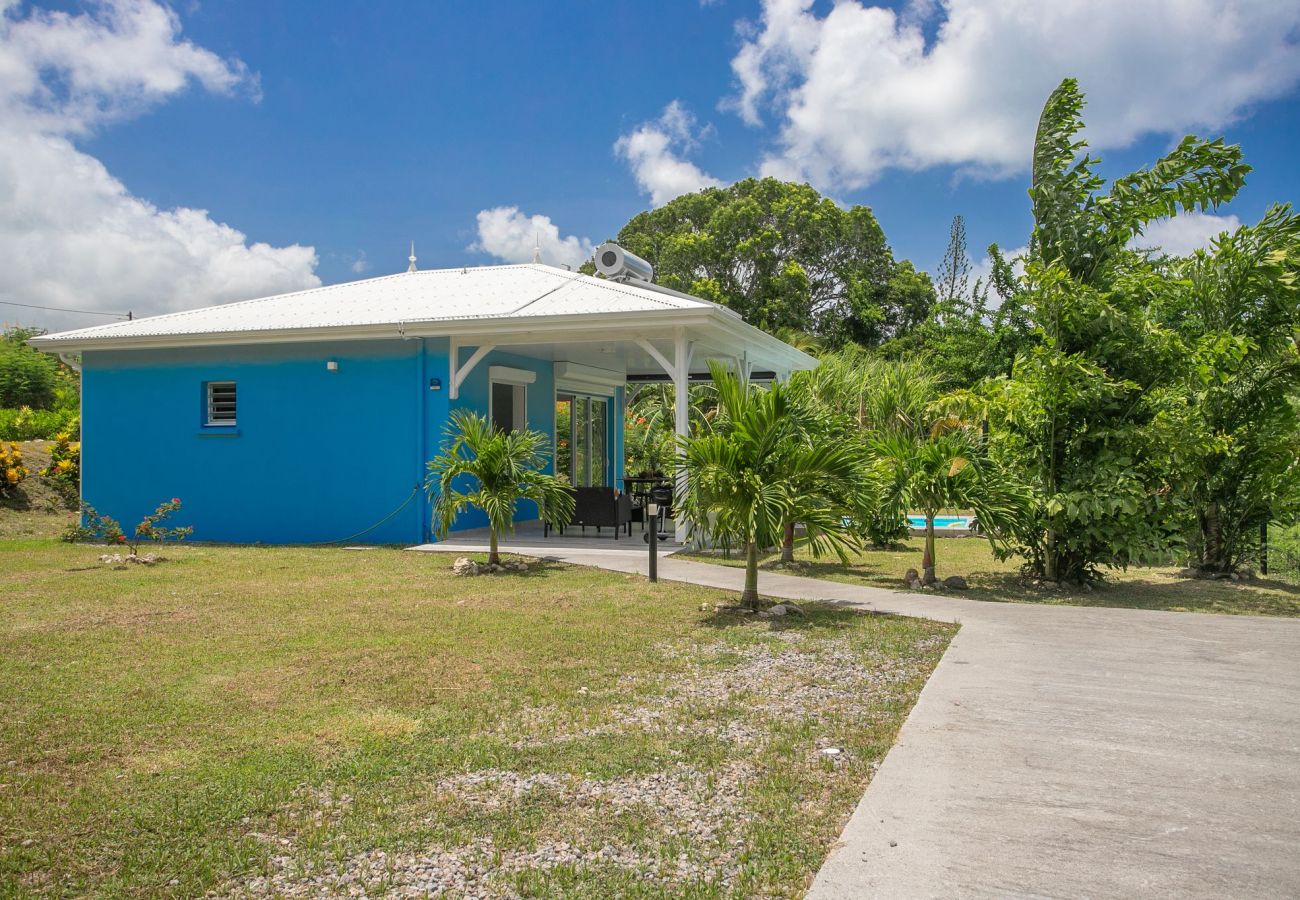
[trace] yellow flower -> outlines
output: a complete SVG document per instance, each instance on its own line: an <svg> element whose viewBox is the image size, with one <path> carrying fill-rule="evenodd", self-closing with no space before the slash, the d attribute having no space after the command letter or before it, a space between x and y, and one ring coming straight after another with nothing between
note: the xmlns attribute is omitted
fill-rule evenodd
<svg viewBox="0 0 1300 900"><path fill-rule="evenodd" d="M6 470L6 479L9 484L16 485L21 478L17 469L11 467Z"/></svg>

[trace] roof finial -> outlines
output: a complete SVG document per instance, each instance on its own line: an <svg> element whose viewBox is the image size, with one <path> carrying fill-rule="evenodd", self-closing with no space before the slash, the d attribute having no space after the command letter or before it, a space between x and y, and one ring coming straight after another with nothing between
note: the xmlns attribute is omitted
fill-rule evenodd
<svg viewBox="0 0 1300 900"><path fill-rule="evenodd" d="M537 264L542 262L538 233L535 229L534 236L533 263Z"/></svg>
<svg viewBox="0 0 1300 900"><path fill-rule="evenodd" d="M408 272L417 272L416 261L417 260L414 249L414 243L412 239L410 249Z"/></svg>

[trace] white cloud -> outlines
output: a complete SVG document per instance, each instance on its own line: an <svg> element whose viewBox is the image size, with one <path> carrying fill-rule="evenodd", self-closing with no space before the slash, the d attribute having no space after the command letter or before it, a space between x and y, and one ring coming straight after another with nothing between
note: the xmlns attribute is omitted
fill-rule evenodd
<svg viewBox="0 0 1300 900"><path fill-rule="evenodd" d="M692 150L698 142L694 118L678 100L672 100L658 119L641 124L631 132L620 137L614 146L615 154L627 161L640 188L649 195L653 206L659 207L679 196L708 187L721 186L722 182L701 170L694 164L682 158L680 152Z"/></svg>
<svg viewBox="0 0 1300 900"><path fill-rule="evenodd" d="M1149 224L1142 235L1136 237L1130 242L1130 246L1143 249L1159 249L1170 255L1184 256L1197 249L1208 248L1212 240L1225 231L1233 232L1243 224L1236 215L1221 216L1197 212L1189 212L1170 218L1159 219Z"/></svg>
<svg viewBox="0 0 1300 900"><path fill-rule="evenodd" d="M548 216L537 214L528 217L516 206L503 206L479 211L477 215L477 241L466 248L472 252L483 252L509 263L529 262L533 259L535 243L539 246L542 262L554 265L567 265L575 269L593 256L594 246L588 238L570 235L561 237L559 229Z"/></svg>
<svg viewBox="0 0 1300 900"><path fill-rule="evenodd" d="M1075 0L952 0L910 3L901 17L889 8L842 0L821 17L813 9L813 0L765 0L760 24L742 30L743 44L731 63L740 91L727 104L753 125L769 110L781 122L777 148L761 163L764 173L808 178L820 186L861 187L890 167L918 170L942 164L996 176L1025 170L1037 117L1049 92L1066 76L1077 77L1089 98L1088 137L1095 148L1125 146L1141 136L1222 127L1251 103L1283 95L1300 79L1300 4L1270 0L1137 0L1112 4ZM931 17L943 17L933 40L927 43L921 24Z"/></svg>
<svg viewBox="0 0 1300 900"><path fill-rule="evenodd" d="M212 219L204 209L161 209L133 195L96 159L76 148L72 139L156 105L196 83L214 92L258 94L256 80L238 60L226 60L179 38L179 22L174 12L149 0L121 0L96 4L82 14L33 10L24 16L15 0L0 0L0 253L0 297L29 304L152 314L318 285L316 252L310 247L250 243L243 232ZM88 324L102 320L24 310L22 320L56 328Z"/></svg>
<svg viewBox="0 0 1300 900"><path fill-rule="evenodd" d="M355 258L351 260L349 267L354 274L361 274L369 270L371 266L367 258L367 253L363 250L359 250Z"/></svg>

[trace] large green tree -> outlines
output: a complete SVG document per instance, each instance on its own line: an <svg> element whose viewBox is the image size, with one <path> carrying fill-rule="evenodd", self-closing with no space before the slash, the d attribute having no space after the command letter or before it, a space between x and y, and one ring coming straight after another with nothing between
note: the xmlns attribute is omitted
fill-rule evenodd
<svg viewBox="0 0 1300 900"><path fill-rule="evenodd" d="M990 386L994 447L1034 490L1032 512L1021 520L1016 541L1032 572L1050 581L1089 579L1099 564L1125 565L1165 546L1177 527L1175 477L1182 463L1180 439L1186 426L1181 380L1185 361L1177 335L1149 319L1146 305L1162 290L1163 280L1149 260L1127 248L1153 219L1213 207L1234 197L1248 170L1237 147L1188 136L1156 163L1106 185L1081 139L1083 96L1074 80L1068 78L1050 95L1040 119L1033 154L1032 202L1035 225L1017 304L1034 330L1034 343L1019 355L1011 376Z"/></svg>
<svg viewBox="0 0 1300 900"><path fill-rule="evenodd" d="M902 333L926 319L935 296L928 277L905 262L895 263L880 225L869 208L857 205L844 209L809 186L766 178L744 180L726 187L711 188L679 197L661 208L638 214L618 232L618 243L654 264L657 283L719 302L741 313L749 323L770 331L789 329L811 333L834 344L850 340L872 345Z"/></svg>
<svg viewBox="0 0 1300 900"><path fill-rule="evenodd" d="M1300 425L1293 401L1300 389L1300 356L1296 341L1300 321L1300 220L1287 206L1271 208L1259 223L1222 234L1208 250L1197 250L1189 258L1169 261L1156 314L1184 339L1194 364L1188 370L1187 396L1192 412L1183 444L1193 450L1185 458L1185 488L1194 522L1191 545L1198 566L1208 573L1230 573L1253 553L1260 528L1279 518L1289 522L1300 508Z"/></svg>

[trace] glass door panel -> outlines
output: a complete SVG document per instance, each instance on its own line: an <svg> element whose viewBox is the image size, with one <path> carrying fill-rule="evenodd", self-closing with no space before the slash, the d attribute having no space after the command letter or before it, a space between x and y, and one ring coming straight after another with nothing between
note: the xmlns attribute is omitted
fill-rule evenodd
<svg viewBox="0 0 1300 900"><path fill-rule="evenodd" d="M606 450L607 404L603 399L590 398L590 461L589 484L593 486L605 486L607 482L607 454Z"/></svg>
<svg viewBox="0 0 1300 900"><path fill-rule="evenodd" d="M567 475L574 486L607 486L609 482L608 426L609 422L608 401L602 398L557 394L556 411L555 462L557 474Z"/></svg>
<svg viewBox="0 0 1300 900"><path fill-rule="evenodd" d="M589 398L576 396L574 406L574 486L589 486L589 466L591 456Z"/></svg>
<svg viewBox="0 0 1300 900"><path fill-rule="evenodd" d="M555 473L568 479L570 484L574 484L574 445L573 434L575 397L560 394L557 398L555 416Z"/></svg>

